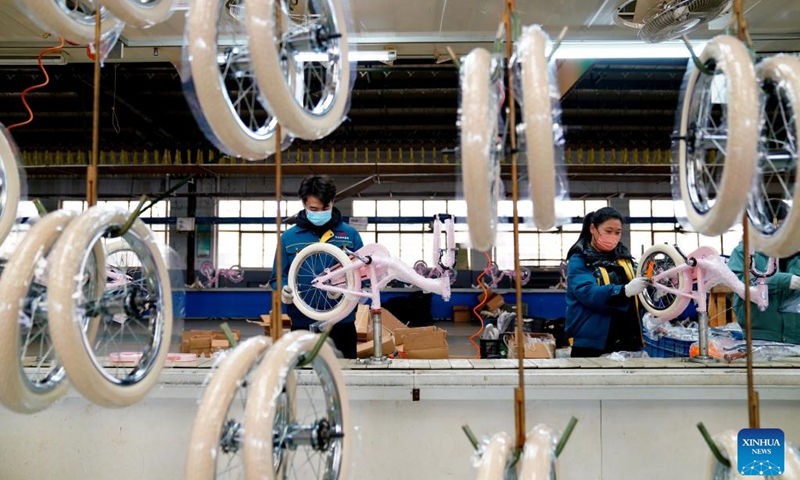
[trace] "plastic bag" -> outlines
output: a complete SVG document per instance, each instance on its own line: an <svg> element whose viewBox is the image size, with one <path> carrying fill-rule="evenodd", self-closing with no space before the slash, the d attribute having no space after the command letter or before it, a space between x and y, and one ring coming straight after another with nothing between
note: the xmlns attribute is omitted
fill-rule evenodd
<svg viewBox="0 0 800 480"><path fill-rule="evenodd" d="M781 313L800 313L800 291L791 291L787 298L781 304L777 310Z"/></svg>
<svg viewBox="0 0 800 480"><path fill-rule="evenodd" d="M631 358L650 358L646 351L621 351L601 355L600 359L601 358L608 358L608 359L621 362Z"/></svg>

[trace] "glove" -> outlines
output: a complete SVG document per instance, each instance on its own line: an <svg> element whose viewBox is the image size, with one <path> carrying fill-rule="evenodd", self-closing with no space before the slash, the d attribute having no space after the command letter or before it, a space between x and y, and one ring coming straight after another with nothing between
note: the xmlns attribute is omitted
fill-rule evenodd
<svg viewBox="0 0 800 480"><path fill-rule="evenodd" d="M643 292L651 282L650 279L643 277L637 277L632 280L624 286L625 295L630 298Z"/></svg>
<svg viewBox="0 0 800 480"><path fill-rule="evenodd" d="M800 276L794 275L792 275L790 282L789 288L793 290L800 290Z"/></svg>
<svg viewBox="0 0 800 480"><path fill-rule="evenodd" d="M288 285L284 285L281 291L281 300L283 304L291 304L293 303L293 299L292 290Z"/></svg>

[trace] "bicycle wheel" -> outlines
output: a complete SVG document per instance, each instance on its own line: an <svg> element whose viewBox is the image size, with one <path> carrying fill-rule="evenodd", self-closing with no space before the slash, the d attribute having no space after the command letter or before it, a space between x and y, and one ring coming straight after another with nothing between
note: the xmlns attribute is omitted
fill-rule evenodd
<svg viewBox="0 0 800 480"><path fill-rule="evenodd" d="M68 226L54 248L52 255L52 264L48 277L49 290L47 302L53 343L72 383L88 399L100 405L110 407L128 406L142 399L157 382L168 352L172 327L172 295L168 271L149 229L139 218L122 237L136 255L141 266L131 281L93 296L82 293L78 287L87 271L88 254L103 236L125 224L130 213L122 209L96 205L86 211ZM127 365L108 363L108 356L120 352L142 352L137 361Z"/></svg>
<svg viewBox="0 0 800 480"><path fill-rule="evenodd" d="M744 208L752 184L758 150L758 135L759 101L755 70L746 48L733 37L717 36L708 43L700 56L701 62L715 74L711 75L704 74L691 63L683 82L681 102L677 111L678 125L673 157L678 163L678 179L672 182L679 187L679 195L685 206L686 219L695 230L707 236L720 236L735 224Z"/></svg>
<svg viewBox="0 0 800 480"><path fill-rule="evenodd" d="M4 241L13 228L16 221L16 216L21 193L21 186L20 175L18 165L18 150L9 132L4 128L2 128L2 135L0 135L0 244Z"/></svg>
<svg viewBox="0 0 800 480"><path fill-rule="evenodd" d="M496 235L500 169L495 146L498 133L498 104L496 91L491 78L494 63L490 53L484 49L476 48L462 61L461 74L460 145L463 192L467 205L467 218L472 248L482 251L490 250L494 244Z"/></svg>
<svg viewBox="0 0 800 480"><path fill-rule="evenodd" d="M325 342L311 365L311 369L298 376L296 392L286 388L288 380L298 367L298 363L316 346L319 336L306 331L295 331L284 336L273 345L257 370L245 407L244 458L247 477L272 480L322 478L329 480L346 479L349 465L351 427L345 386L338 362L331 348Z"/></svg>
<svg viewBox="0 0 800 480"><path fill-rule="evenodd" d="M6 265L0 278L0 327L0 380L3 387L0 391L0 402L13 411L21 413L34 413L45 409L65 394L68 388L64 369L57 360L48 329L46 299L45 257L63 230L77 216L71 212L60 210L45 216L34 225L28 233L28 237L14 252ZM33 367L33 371L23 369L27 365Z"/></svg>
<svg viewBox="0 0 800 480"><path fill-rule="evenodd" d="M317 321L337 321L347 316L358 304L358 298L319 289L313 286L313 280L320 275L350 265L350 259L341 249L333 245L325 243L317 243L308 246L298 253L290 266L287 283L294 293L293 303L303 314ZM351 270L345 274L332 279L327 284L355 292L361 291L361 280L359 275Z"/></svg>
<svg viewBox="0 0 800 480"><path fill-rule="evenodd" d="M563 137L558 110L553 108L553 97L559 98L557 89L551 81L551 76L546 53L548 38L546 33L538 25L525 28L516 48L517 57L521 67L520 71L522 90L521 105L524 125L523 132L519 139L520 144L524 143L528 169L529 192L533 203L533 221L539 230L547 230L556 226L556 215L555 200L560 194L556 191L556 152L561 154L559 161L563 162L563 149L556 149L556 145L563 145Z"/></svg>
<svg viewBox="0 0 800 480"><path fill-rule="evenodd" d="M526 435L526 440L520 460L519 479L553 479L558 478L558 473L557 458L555 452L558 441L558 435L549 427L543 424L538 424Z"/></svg>
<svg viewBox="0 0 800 480"><path fill-rule="evenodd" d="M247 6L246 24L252 63L256 78L271 112L292 135L307 140L320 139L333 132L344 119L348 107L351 84L346 20L340 0L266 0L250 2ZM292 70L303 73L304 80L298 89L286 81Z"/></svg>
<svg viewBox="0 0 800 480"><path fill-rule="evenodd" d="M729 460L733 468L727 467L717 461L713 454L709 454L709 465L707 478L715 480L743 480L747 479L756 480L765 480L764 476L749 476L745 477L739 474L737 467L738 445L738 432L730 430L714 436L713 439L723 457Z"/></svg>
<svg viewBox="0 0 800 480"><path fill-rule="evenodd" d="M800 250L800 237L794 233L800 226L800 208L795 208L794 199L797 194L798 144L799 125L796 116L800 101L800 59L786 55L778 55L765 60L757 66L757 74L766 97L762 114L762 146L758 161L756 189L748 205L751 238L757 250L773 257L789 257ZM785 220L780 221L780 216L786 216Z"/></svg>
<svg viewBox="0 0 800 480"><path fill-rule="evenodd" d="M510 455L513 450L513 441L509 434L505 432L500 432L493 435L483 450L477 463L478 473L477 471L476 480L504 480Z"/></svg>
<svg viewBox="0 0 800 480"><path fill-rule="evenodd" d="M205 390L195 418L186 465L186 480L212 480L216 478L244 479L244 462L242 456L243 431L245 427L244 414L249 384L262 356L271 343L269 337L257 336L248 339L229 352L219 365Z"/></svg>
<svg viewBox="0 0 800 480"><path fill-rule="evenodd" d="M651 284L638 296L646 310L655 316L664 319L674 318L684 311L690 301L689 297L681 296L661 290ZM683 258L675 248L669 245L655 245L645 251L637 267L637 277L645 277L649 278L681 265L685 263ZM692 278L689 269L658 280L659 285L687 293L692 290Z"/></svg>
<svg viewBox="0 0 800 480"><path fill-rule="evenodd" d="M212 143L225 153L250 160L264 159L275 153L277 147L275 135L277 122L268 109L262 91L256 83L247 42L244 24L244 0L197 0L190 9L186 24L186 34L187 42L184 48L184 92L191 109L201 128Z"/></svg>
<svg viewBox="0 0 800 480"><path fill-rule="evenodd" d="M418 274L422 276L426 276L428 272L428 267L425 261L423 260L419 260L417 261L416 261L413 267L414 271Z"/></svg>
<svg viewBox="0 0 800 480"><path fill-rule="evenodd" d="M173 0L102 0L102 4L114 15L129 25L136 28L146 28L163 22L169 18L173 11Z"/></svg>
<svg viewBox="0 0 800 480"><path fill-rule="evenodd" d="M31 19L45 31L78 43L94 44L95 40L95 2L74 2L67 0L16 0L21 11L26 12ZM105 38L112 32L122 28L123 24L119 19L114 17L106 8L101 7L101 38Z"/></svg>

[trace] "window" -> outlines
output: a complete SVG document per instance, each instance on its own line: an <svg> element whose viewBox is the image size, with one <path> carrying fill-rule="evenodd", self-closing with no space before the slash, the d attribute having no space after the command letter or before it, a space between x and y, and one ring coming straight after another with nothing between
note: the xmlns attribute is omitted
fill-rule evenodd
<svg viewBox="0 0 800 480"><path fill-rule="evenodd" d="M141 218L164 218L169 217L170 205L169 201L160 201L140 215ZM169 235L168 237L169 229L167 223L154 223L148 225L153 234L154 239L158 244L168 245ZM139 201L119 200L100 200L96 203L100 205L117 206L129 211L133 211L138 207ZM86 210L88 206L88 202L80 200L63 200L61 204L62 209L80 212Z"/></svg>
<svg viewBox="0 0 800 480"><path fill-rule="evenodd" d="M238 265L243 268L272 268L277 242L276 224L272 223L239 223L233 224L221 223L217 225L216 250L216 266L223 268L228 268L234 265ZM274 200L230 200L222 199L217 201L217 217L222 218L242 217L257 218L274 218L278 213L278 203ZM298 213L303 208L301 200L281 201L280 209L282 218ZM289 227L283 222L280 231L284 231Z"/></svg>

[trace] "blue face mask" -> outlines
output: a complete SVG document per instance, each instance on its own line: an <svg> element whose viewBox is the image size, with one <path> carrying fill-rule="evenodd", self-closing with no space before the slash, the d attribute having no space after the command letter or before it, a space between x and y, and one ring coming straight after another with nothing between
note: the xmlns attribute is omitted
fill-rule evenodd
<svg viewBox="0 0 800 480"><path fill-rule="evenodd" d="M324 225L330 221L332 217L332 210L314 211L306 210L307 218L311 223L317 226L321 226Z"/></svg>

